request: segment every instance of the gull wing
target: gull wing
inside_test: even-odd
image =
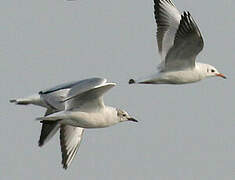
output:
[[[64,110],[64,103],[61,103],[61,101],[62,101],[66,98],[68,93],[71,88],[72,87],[80,82],[81,81],[75,81],[73,82],[65,83],[54,87],[52,88],[47,89],[39,92],[39,94],[43,99],[49,108],[49,109],[54,110]],[[52,114],[49,111],[49,114],[47,112],[47,115]]]
[[[49,124],[43,123],[42,124],[40,138],[38,142],[38,145],[41,147],[49,141],[56,133],[60,127],[60,124],[56,122],[54,123]]]
[[[203,48],[204,44],[202,36],[198,27],[189,12],[185,12],[181,15],[181,19],[179,27],[175,36],[174,44],[168,52],[166,57],[165,60],[165,69],[171,70],[172,69],[176,70],[177,69],[195,68],[195,59],[196,57],[200,52]]]
[[[180,23],[180,14],[171,0],[154,0],[154,10],[155,18],[157,25],[157,35],[158,49],[162,59],[163,63],[166,55],[170,48],[173,46],[176,32]]]
[[[50,94],[50,93],[58,91],[64,89],[69,89],[76,84],[82,82],[80,81],[71,81],[73,82],[64,83],[51,88],[46,89],[39,92],[39,94]]]
[[[40,95],[43,99],[44,101],[51,111],[60,111],[64,110],[65,106],[64,103],[61,102],[66,98],[68,93],[70,89],[69,88],[67,89],[63,89],[48,93],[44,94],[40,94]],[[51,114],[50,111],[48,115]]]
[[[91,79],[86,79],[84,80],[80,83],[74,86],[73,87],[69,92],[68,96],[65,101],[72,98],[76,96],[92,89],[101,85],[105,84],[107,80],[102,78],[89,78]]]
[[[44,101],[47,105],[48,106],[45,116],[47,116],[56,112],[57,112],[61,111],[65,109],[65,106],[63,102],[62,102],[67,96],[70,89],[74,86],[80,84],[82,84],[84,80],[80,81],[75,81],[58,85],[52,88],[47,89],[39,92],[40,96],[42,97]],[[58,130],[60,127],[60,126],[56,121],[55,123],[47,124],[43,123],[41,128],[41,132],[38,144],[40,147],[47,143],[55,134]]]
[[[49,141],[56,133],[60,127],[60,124],[56,122],[55,123],[45,124],[47,123],[42,123],[41,131],[40,136],[38,143],[39,146],[41,147]],[[58,112],[58,110],[50,109],[49,107],[46,112],[44,116],[47,116],[56,112]]]
[[[67,125],[61,125],[60,132],[60,141],[62,156],[62,160],[63,168],[65,169],[69,168],[68,167],[71,163],[77,152],[81,142],[84,129],[79,127],[75,127]]]
[[[66,98],[66,97],[68,93],[69,89],[64,89],[66,88],[70,88],[70,86],[66,86],[61,86],[61,88],[54,88],[50,90],[46,91],[42,92],[44,91],[39,92],[40,96],[42,97],[48,108],[44,116],[47,116],[54,113],[61,111],[65,109],[65,105],[61,101]],[[53,122],[55,123],[45,124],[47,123],[42,123],[40,137],[38,143],[39,146],[41,147],[49,141],[56,133],[60,127],[60,124],[57,122]]]
[[[87,83],[86,86],[79,87],[75,87],[71,89],[69,93],[67,98],[65,100],[66,104],[64,105],[66,106],[65,108],[66,110],[70,110],[80,108],[84,108],[84,110],[88,111],[93,109],[102,108],[104,107],[103,98],[103,94],[116,85],[115,83],[106,83],[106,79],[100,79],[91,83]]]
[[[86,84],[92,85],[92,87],[101,83],[105,81],[104,79],[98,78],[91,78],[89,79],[88,79],[66,83],[41,91],[39,93],[48,107],[45,116],[61,111],[65,109],[64,101],[72,87],[75,87],[75,90],[80,89],[78,90],[83,90],[82,92],[88,88]],[[46,124],[44,123],[42,124],[40,137],[38,143],[40,147],[47,143],[55,134],[61,126],[56,122],[54,123]]]
[[[88,88],[87,87],[87,84],[93,84],[93,86],[98,84],[98,82],[103,81],[103,79],[97,78],[92,78],[88,79],[66,83],[56,86],[52,88],[47,89],[39,92],[40,95],[44,100],[48,107],[50,107],[50,109],[59,110],[61,110],[60,111],[65,109],[65,106],[63,102],[66,98],[67,97],[70,90],[71,90],[74,86],[76,90],[78,86],[80,89],[80,90],[84,87]]]

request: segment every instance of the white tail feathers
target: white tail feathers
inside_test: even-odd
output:
[[[20,105],[26,105],[31,104],[31,99],[13,99],[9,100],[10,103],[14,103]]]
[[[47,106],[41,98],[39,94],[35,94],[27,97],[15,99],[10,99],[10,101],[9,99],[10,103],[14,103],[18,105],[25,105],[32,104],[44,107],[48,108],[47,107]]]
[[[9,102],[11,103],[15,103],[16,101],[16,99],[10,99]]]
[[[131,84],[132,84],[136,83],[134,79],[130,79],[128,83]]]

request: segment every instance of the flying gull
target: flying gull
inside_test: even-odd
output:
[[[217,69],[211,65],[197,62],[195,62],[196,56],[200,53],[203,48],[204,43],[202,36],[198,27],[196,23],[189,12],[185,12],[181,15],[171,0],[154,0],[154,12],[157,25],[157,36],[158,50],[161,56],[162,60],[158,67],[158,72],[148,76],[144,78],[136,79],[130,79],[129,84],[137,83],[142,84],[180,84],[191,83],[196,82],[208,77],[218,77],[227,78],[221,73],[219,73]]]

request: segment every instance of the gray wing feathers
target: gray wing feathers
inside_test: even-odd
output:
[[[54,92],[59,90],[66,89],[70,88],[76,84],[80,83],[82,81],[74,81],[72,82],[65,83],[55,86],[56,87],[46,89],[39,92],[39,94],[46,94]]]
[[[71,94],[78,93],[89,90],[90,88],[106,82],[106,80],[101,78],[91,78],[83,80],[67,83],[65,83],[61,85],[56,86],[52,88],[42,91],[39,92],[40,95],[44,100],[48,107],[50,107],[50,109],[55,109],[60,110],[60,111],[65,109],[65,106],[63,101],[67,98],[69,93],[71,97]]]
[[[41,91],[40,94],[43,98],[48,107],[45,116],[52,114],[59,111],[65,110],[65,105],[71,107],[71,108],[86,104],[90,107],[93,107],[95,103],[99,103],[96,105],[102,106],[103,102],[102,95],[116,84],[112,83],[106,83],[106,79],[98,78],[90,78],[92,79],[87,79],[73,83],[68,83],[49,89],[45,91]],[[48,124],[44,123],[42,126],[41,133],[39,141],[39,146],[42,146],[53,137],[56,132],[60,129],[60,140],[62,156],[62,160],[63,168],[67,169],[70,164],[75,156],[77,152],[81,142],[82,136],[84,129],[79,127],[75,127],[67,125],[62,125],[57,122],[53,123]]]
[[[103,84],[107,81],[106,79],[98,78],[90,78],[92,79],[88,79],[81,82],[83,83],[80,83],[75,86],[70,90],[68,95],[65,101],[67,101],[67,100],[72,98],[78,95],[86,92],[93,89],[94,88],[99,86]]]
[[[180,18],[180,14],[171,0],[154,0],[154,10],[155,18],[157,25],[157,36],[158,48],[161,55],[163,49],[168,52],[169,46],[173,44],[174,38],[173,39],[169,36],[172,34],[174,35],[174,34],[177,30],[179,24]],[[164,44],[164,41],[168,41],[167,43],[165,42]]]
[[[48,94],[58,91],[66,89],[71,89],[73,87],[85,87],[85,86],[90,84],[91,85],[97,84],[102,82],[106,79],[98,78],[88,78],[90,79],[86,79],[78,81],[73,81],[68,83],[64,83],[56,86],[52,88],[49,88],[45,90],[40,91],[39,94]]]
[[[41,131],[40,136],[38,143],[39,146],[41,147],[45,144],[55,135],[58,130],[60,126],[57,122],[49,124],[42,123]],[[56,112],[58,112],[58,110],[49,108],[46,112],[44,116],[47,116]]]
[[[71,163],[77,152],[81,142],[84,129],[79,127],[75,127],[67,125],[61,125],[60,132],[60,140],[62,156],[62,162],[63,168],[67,169],[68,167]]]
[[[198,27],[196,23],[192,17],[189,12],[184,12],[184,13],[181,17],[180,25],[176,34],[175,39],[174,45],[176,46],[180,46],[181,44],[185,44],[183,45],[192,51],[188,51],[188,53],[184,53],[184,57],[190,58],[188,57],[196,56],[203,48],[204,44],[202,36]]]
[[[52,110],[52,108],[48,108],[44,116],[47,116],[54,113],[59,112],[59,110],[53,108]]]
[[[50,92],[52,93],[40,94],[40,95],[43,99],[47,105],[47,106],[51,108],[49,109],[57,110],[59,111],[64,110],[65,106],[63,102],[62,102],[67,96],[70,89],[61,89],[61,90]]]
[[[66,102],[66,110],[70,110],[74,108],[88,107],[90,107],[87,109],[97,108],[101,108],[104,106],[103,99],[103,94],[109,90],[111,88],[115,86],[115,83],[106,83],[104,84],[103,84],[88,90],[79,94],[75,93],[71,96],[67,96],[69,97],[65,100]]]
[[[40,138],[38,142],[38,145],[41,147],[42,146],[50,140],[55,134],[58,130],[60,126],[60,123],[59,125],[56,121],[55,123],[48,124],[42,123],[41,134],[40,133]]]
[[[181,17],[181,19],[179,27],[175,36],[174,44],[172,48],[169,51],[166,57],[165,64],[167,69],[168,69],[175,68],[173,69],[182,68],[193,68],[195,65],[195,59],[198,53],[203,49],[203,45],[204,45],[202,36],[198,27],[189,12],[184,12],[184,13]]]

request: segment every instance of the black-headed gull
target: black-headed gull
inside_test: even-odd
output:
[[[67,169],[69,165],[70,165],[78,150],[82,137],[85,128],[98,128],[107,127],[115,124],[121,122],[128,121],[132,121],[136,122],[138,121],[128,115],[128,113],[122,110],[104,105],[103,98],[103,94],[111,88],[115,86],[115,83],[107,83],[106,79],[98,78],[92,78],[76,82],[70,83],[43,91],[40,92],[39,95],[35,95],[27,99],[34,99],[33,103],[30,104],[36,104],[45,107],[45,104],[47,104],[47,108],[56,104],[59,104],[65,108],[61,109],[57,109],[55,113],[50,113],[43,117],[38,118],[42,123],[44,125],[49,128],[44,129],[45,136],[50,133],[48,140],[54,135],[60,127],[60,140],[62,156],[62,160],[63,168]],[[15,102],[19,104],[25,104],[26,100],[15,99],[10,102]],[[52,95],[57,94],[56,98]],[[39,101],[43,101],[43,103],[38,103]]]
[[[158,49],[161,56],[162,61],[158,67],[158,72],[147,77],[138,80],[130,79],[129,84],[137,83],[146,84],[178,84],[191,83],[199,81],[207,77],[211,77],[218,76],[223,78],[227,78],[223,74],[218,72],[216,68],[208,64],[201,63],[195,62],[196,57],[200,52],[203,48],[203,39],[199,29],[189,12],[185,12],[181,15],[171,0],[154,0],[155,17],[157,25],[157,35]]]

